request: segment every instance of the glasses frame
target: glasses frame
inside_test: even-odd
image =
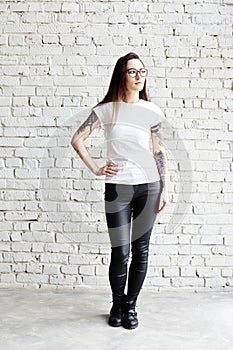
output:
[[[142,68],[139,70],[138,70],[134,68],[130,68],[130,69],[125,70],[125,73],[128,73],[128,74],[131,78],[135,78],[137,75],[139,73],[141,77],[146,77],[148,74],[148,69],[146,68]],[[134,76],[132,76],[127,72],[131,71],[129,70],[133,70],[137,72],[136,73]],[[140,73],[141,70],[146,70],[146,75],[141,75],[141,71]]]

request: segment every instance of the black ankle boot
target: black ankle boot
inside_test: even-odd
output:
[[[110,315],[109,317],[108,324],[113,327],[118,327],[122,325],[123,312],[124,296],[117,296],[113,295],[113,305],[110,311]]]
[[[133,299],[126,299],[124,303],[123,313],[124,312],[122,323],[123,327],[127,329],[133,329],[137,328],[138,324],[137,313],[135,310],[137,297]]]

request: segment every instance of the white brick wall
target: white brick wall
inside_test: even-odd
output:
[[[148,274],[144,285],[159,289],[189,288],[193,290],[217,288],[233,289],[233,215],[232,198],[233,186],[232,145],[233,135],[232,108],[233,45],[232,36],[233,4],[231,0],[179,1],[173,3],[138,0],[134,1],[52,1],[2,1],[0,5],[0,111],[1,119],[0,142],[1,150],[0,169],[0,286],[56,288],[77,288],[81,285],[91,285],[108,286],[108,267],[110,255],[110,247],[104,213],[103,198],[104,183],[102,178],[97,178],[83,165],[69,143],[73,133],[87,115],[88,109],[98,102],[106,93],[113,67],[118,57],[132,51],[140,55],[149,69],[148,86],[150,98],[162,108],[167,118],[167,124],[163,131],[169,159],[170,191],[171,203],[167,211],[158,216],[151,239]],[[103,134],[95,132],[86,144],[99,164],[104,164],[105,159],[100,147],[104,145]]]

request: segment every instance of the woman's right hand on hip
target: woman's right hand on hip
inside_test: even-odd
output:
[[[98,169],[97,173],[95,174],[98,176],[106,175],[107,176],[112,176],[116,175],[119,170],[118,165],[110,161],[111,162],[106,162],[108,163],[104,166]]]

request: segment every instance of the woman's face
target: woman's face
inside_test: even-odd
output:
[[[146,77],[142,77],[138,72],[135,77],[131,77],[126,71],[126,90],[131,92],[134,91],[140,91],[143,89]],[[131,69],[133,70],[137,70],[137,71],[145,67],[143,66],[142,62],[138,59],[132,59],[127,62],[126,70],[130,70],[131,71],[127,71],[132,73]]]

